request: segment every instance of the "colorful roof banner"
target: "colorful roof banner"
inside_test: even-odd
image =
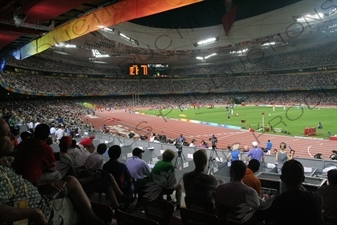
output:
[[[174,0],[124,0],[107,6],[90,13],[58,27],[45,35],[29,43],[14,53],[18,59],[23,59],[42,52],[48,49],[58,43],[65,42],[76,38],[100,29],[103,27],[109,27],[124,22],[174,9],[196,3],[203,1],[201,0],[182,0],[178,1]]]

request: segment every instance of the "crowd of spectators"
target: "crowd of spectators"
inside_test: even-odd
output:
[[[101,68],[85,65],[79,65],[71,64],[61,61],[54,61],[39,57],[31,57],[24,60],[17,60],[13,58],[9,58],[7,62],[8,65],[11,65],[26,69],[31,69],[35,71],[44,71],[61,73],[80,74],[93,74],[100,75],[98,74],[105,75],[111,73],[111,69]]]
[[[170,75],[175,76],[225,74],[274,71],[278,71],[290,69],[299,69],[324,66],[337,65],[337,60],[334,53],[337,49],[337,44],[333,41],[324,41],[324,43],[308,49],[300,49],[304,47],[295,47],[300,43],[289,43],[283,46],[278,46],[273,50],[268,49],[268,50],[256,48],[249,49],[245,54],[238,57],[230,57],[220,64],[208,65],[198,65],[179,67],[170,67]],[[41,71],[75,74],[110,75],[124,75],[128,68],[123,68],[116,66],[115,68],[101,67],[82,63],[74,64],[67,64],[67,62],[61,61],[53,61],[45,58],[37,57],[31,57],[24,60],[17,60],[13,58],[9,58],[7,64],[16,67]]]
[[[127,97],[82,98],[75,100],[59,100],[55,99],[45,100],[26,100],[16,101],[10,100],[1,102],[1,115],[8,119],[14,116],[17,122],[43,121],[47,123],[51,123],[61,116],[69,124],[81,124],[79,116],[88,113],[92,113],[87,108],[83,107],[80,103],[86,102],[104,109],[115,110],[120,109],[125,110],[135,108],[161,109],[170,107],[177,108],[186,108],[195,106],[224,105],[230,104],[234,99],[239,100],[241,99],[241,103],[252,105],[260,104],[289,105],[295,104],[298,105],[337,105],[337,97],[334,92],[319,91],[321,92],[294,92],[243,94],[228,94],[230,95],[220,94],[192,95],[176,95],[157,97],[159,96],[141,96],[136,103],[131,96]]]
[[[324,45],[319,48],[315,48],[307,50],[285,53],[283,54],[274,52],[269,55],[259,48],[259,50],[255,49],[243,56],[239,58],[235,57],[219,65],[214,65],[206,66],[202,65],[188,66],[177,68],[172,68],[171,74],[176,75],[194,75],[201,74],[199,75],[216,74],[228,74],[256,72],[277,71],[291,69],[299,69],[322,66],[337,65],[337,60],[333,53],[337,48],[337,43],[326,45]],[[275,50],[280,52],[280,49]]]
[[[214,92],[220,92],[235,93],[243,92],[295,90],[332,89],[336,87],[337,76],[337,72],[315,72],[317,73],[299,74],[284,74],[262,75],[249,76],[249,80],[246,76],[218,76],[203,78],[177,79],[162,79],[132,80],[114,79],[69,78],[49,77],[37,75],[24,75],[3,73],[0,78],[8,87],[24,91],[39,93],[45,93],[76,96],[79,95],[106,95],[133,94],[131,93],[144,94],[179,93],[196,93],[201,92],[205,93]]]

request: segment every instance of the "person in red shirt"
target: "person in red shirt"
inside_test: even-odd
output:
[[[13,169],[25,179],[29,180],[30,182],[35,183],[46,173],[56,172],[56,162],[53,150],[46,142],[49,136],[50,130],[49,126],[45,124],[39,124],[35,129],[34,137],[27,140],[18,148],[17,154],[14,160],[12,165]]]

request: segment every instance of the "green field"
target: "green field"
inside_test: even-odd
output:
[[[228,119],[227,117],[228,113],[223,106],[219,106],[212,109],[206,108],[181,110],[179,109],[149,110],[142,110],[138,111],[146,114],[158,116],[163,116],[167,118],[182,118],[191,120],[195,120],[207,122],[211,122],[229,125],[239,126],[245,129],[252,128],[256,130],[262,127],[262,112],[264,112],[264,122],[265,128],[271,128],[267,125],[270,124],[274,130],[284,132],[276,132],[276,134],[294,136],[304,136],[304,127],[317,127],[319,121],[323,126],[323,135],[319,135],[317,130],[317,137],[325,138],[325,139],[329,138],[328,132],[331,132],[332,135],[337,134],[337,108],[312,108],[312,109],[296,107],[296,106],[284,109],[280,107],[276,107],[274,112],[272,107],[248,106],[236,106],[234,109],[234,114]],[[246,121],[245,123],[241,123],[242,119]]]

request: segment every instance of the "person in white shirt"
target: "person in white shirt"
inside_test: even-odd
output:
[[[86,161],[90,155],[92,153],[95,151],[95,147],[93,143],[91,138],[84,138],[78,145],[79,148],[76,148],[76,146],[72,146],[72,148],[68,150],[68,155],[70,155],[73,160],[76,167],[82,167],[85,165]]]
[[[143,194],[141,190],[147,182],[150,175],[150,168],[147,163],[143,160],[142,159],[142,155],[145,151],[140,148],[142,147],[138,147],[132,150],[133,157],[128,159],[127,158],[126,164],[131,176],[134,180],[134,183],[135,193],[138,193],[138,198],[136,206],[137,207],[141,205],[141,201]]]
[[[27,124],[29,129],[32,134],[34,127],[33,121],[31,121]]]
[[[154,133],[152,133],[152,136],[151,136],[149,141],[152,142],[155,140],[156,134]]]
[[[54,135],[56,131],[56,129],[54,125],[52,125],[50,129],[50,135]]]
[[[85,163],[84,167],[93,171],[102,169],[105,162],[103,157],[102,155],[106,152],[108,148],[106,144],[104,143],[100,143],[97,147],[97,151],[89,155]]]
[[[34,125],[34,129],[35,128],[41,123],[37,121]]]
[[[192,139],[192,141],[189,146],[190,147],[195,147],[196,145],[195,144],[196,140],[194,139]]]
[[[60,126],[59,129],[56,130],[55,135],[57,141],[58,141],[63,137],[65,133],[64,128],[63,126]]]
[[[158,143],[160,143],[157,137],[155,137],[153,141],[153,142]]]

